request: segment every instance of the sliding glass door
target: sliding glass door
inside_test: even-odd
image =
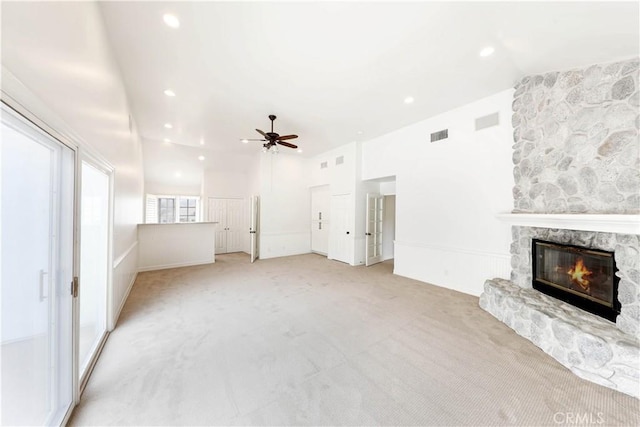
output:
[[[107,331],[107,299],[109,247],[110,180],[109,171],[103,169],[97,164],[87,159],[82,161],[81,168],[81,220],[80,235],[81,239],[80,262],[79,311],[79,378],[84,382]]]
[[[62,422],[73,402],[72,302],[71,283],[73,279],[74,151],[15,115],[3,106],[1,129],[1,243],[1,334],[0,339],[1,373],[1,425],[56,425]]]

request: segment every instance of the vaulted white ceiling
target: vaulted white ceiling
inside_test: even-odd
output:
[[[239,139],[260,137],[254,129],[269,130],[268,114],[276,114],[275,131],[281,134],[295,133],[301,136],[295,141],[304,151],[303,156],[313,155],[355,140],[365,140],[424,119],[512,86],[521,76],[625,58],[639,54],[638,2],[213,2],[101,2],[105,24],[124,77],[137,125],[145,143],[145,151],[156,150],[161,157],[165,137],[173,144],[189,146],[188,152],[213,157],[230,152],[240,155],[259,151],[259,142],[244,144]],[[171,13],[181,21],[178,30],[163,23],[163,14]],[[483,58],[478,53],[486,46],[494,46],[495,54]],[[175,91],[175,98],[164,95],[165,88]],[[167,162],[176,153],[165,149]],[[415,99],[410,105],[403,102],[408,95]],[[165,129],[164,123],[172,123],[173,129]]]

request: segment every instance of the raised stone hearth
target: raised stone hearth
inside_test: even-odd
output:
[[[510,281],[502,279],[493,279],[485,281],[484,292],[480,298],[480,306],[510,327],[520,335],[528,339],[580,377],[636,397],[640,397],[640,344],[638,339],[618,330],[615,325],[608,321],[530,288],[523,288]]]

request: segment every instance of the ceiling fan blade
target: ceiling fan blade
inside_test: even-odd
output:
[[[287,135],[283,136],[279,136],[278,139],[279,140],[286,140],[298,138],[298,136],[296,135]]]
[[[276,141],[276,143],[277,143],[284,146],[295,149],[298,148],[296,145],[281,141]]]
[[[259,129],[256,129],[256,131],[266,138],[267,138],[267,137],[266,133]]]
[[[268,141],[265,139],[256,139],[245,138],[241,139],[241,141]]]

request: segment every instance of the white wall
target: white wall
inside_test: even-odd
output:
[[[176,183],[152,182],[146,181],[144,188],[146,194],[161,195],[169,195],[192,196],[201,196],[201,185],[181,185]]]
[[[134,126],[130,131],[130,111],[123,83],[106,36],[97,3],[78,2],[2,2],[2,63],[3,69],[2,90],[40,119],[82,147],[90,147],[115,168],[115,200],[113,238],[113,291],[112,318],[117,315],[135,276],[137,266],[136,225],[142,221],[143,193],[142,154],[140,141]]]
[[[285,154],[283,149],[280,154],[260,153],[260,258],[264,259],[310,252],[310,223],[309,160],[295,154]]]
[[[397,274],[476,295],[481,294],[484,280],[493,277],[509,277],[509,264],[510,228],[495,219],[497,213],[511,211],[513,182],[511,157],[512,133],[510,122],[512,93],[510,89],[459,108],[401,129],[364,143],[362,150],[362,179],[374,179],[396,175],[396,227],[395,270]],[[474,131],[475,118],[496,112],[500,113],[500,126]],[[429,134],[444,129],[449,128],[448,140],[430,143]]]

